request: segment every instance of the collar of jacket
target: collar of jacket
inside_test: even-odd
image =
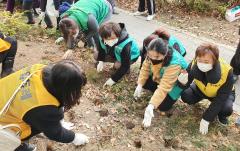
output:
[[[191,71],[193,73],[191,73],[195,79],[196,79],[203,82],[204,83],[209,83],[216,84],[221,78],[221,69],[219,61],[214,65],[213,69],[205,73],[199,70],[196,63],[194,65]]]

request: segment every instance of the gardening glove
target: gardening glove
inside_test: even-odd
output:
[[[77,146],[82,145],[83,145],[89,142],[89,137],[88,137],[85,135],[80,133],[76,133],[75,136],[75,137],[72,143]]]
[[[83,48],[85,43],[81,40],[80,40],[77,45],[79,48]]]
[[[115,84],[117,82],[114,82],[110,77],[106,82],[103,87],[107,86],[111,86]]]
[[[145,127],[149,127],[151,125],[151,121],[154,116],[153,109],[154,111],[154,106],[151,104],[149,104],[146,109],[145,112],[144,116],[143,125]]]
[[[69,49],[68,49],[63,56],[62,59],[71,59],[73,56],[73,50]]]
[[[182,73],[178,76],[178,80],[181,84],[186,85],[188,81],[188,73]]]
[[[201,134],[205,135],[209,132],[208,131],[209,122],[203,119],[202,119],[200,123],[200,127],[199,130]]]
[[[97,66],[97,72],[101,72],[103,70],[104,66],[104,65],[103,61],[99,61],[98,65]]]
[[[40,12],[39,17],[38,16],[39,20],[43,20],[45,16],[45,12]]]
[[[63,127],[68,130],[72,130],[74,128],[74,124],[70,122],[65,122],[63,118],[60,122],[62,126]]]
[[[59,12],[60,11],[56,10],[54,11],[54,15],[56,18],[59,17]]]
[[[59,44],[65,39],[63,37],[59,37],[55,42],[55,44]]]
[[[136,99],[141,97],[142,87],[139,83],[137,87],[135,90],[134,95],[135,100]]]

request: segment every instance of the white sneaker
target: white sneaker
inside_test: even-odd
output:
[[[148,15],[146,20],[149,21],[153,20],[153,19],[155,16],[155,14],[151,15]]]
[[[139,16],[145,14],[145,10],[144,12],[140,12],[138,11],[132,14],[135,16]]]

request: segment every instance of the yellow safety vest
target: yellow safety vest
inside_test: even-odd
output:
[[[6,114],[5,114],[1,117],[0,118],[0,125],[13,124],[18,124],[20,127],[22,132],[21,137],[21,139],[24,139],[31,135],[31,127],[26,123],[23,120],[24,115],[29,111],[34,108],[47,105],[53,105],[57,107],[59,107],[60,104],[58,100],[47,91],[43,84],[42,79],[42,70],[45,65],[39,64],[37,64],[30,67],[25,68],[6,77],[2,79],[0,79],[0,111],[12,95],[16,89],[22,82],[26,77],[32,73],[34,73],[27,83],[21,89],[17,94],[9,109]]]
[[[218,91],[221,87],[226,81],[228,76],[229,71],[231,70],[231,66],[224,61],[223,59],[219,59],[221,72],[221,78],[216,84],[208,83],[206,84],[208,85],[205,85],[200,81],[196,79],[194,79],[194,81],[195,83],[202,93],[211,98],[214,97],[216,97]]]
[[[11,44],[0,38],[0,52],[2,52],[8,50],[11,46]]]

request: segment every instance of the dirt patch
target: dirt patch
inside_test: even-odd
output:
[[[93,77],[92,79],[88,79],[88,83],[84,89],[80,105],[76,106],[65,114],[65,120],[73,122],[76,125],[74,131],[84,133],[90,137],[90,143],[85,146],[77,147],[71,144],[64,144],[51,141],[40,136],[35,137],[30,141],[35,144],[40,148],[48,148],[53,151],[72,151],[76,150],[89,151],[94,151],[98,150],[102,151],[133,150],[144,150],[148,151],[155,150],[206,150],[204,149],[214,150],[239,149],[240,145],[238,139],[240,136],[240,130],[234,124],[233,119],[229,127],[222,127],[216,123],[210,124],[210,131],[207,136],[203,136],[198,133],[199,123],[203,112],[202,107],[190,107],[178,101],[171,112],[173,116],[162,116],[160,112],[155,112],[155,116],[152,122],[152,126],[147,129],[143,129],[141,124],[143,119],[144,110],[151,95],[149,92],[145,92],[142,99],[135,101],[132,95],[136,85],[138,65],[134,65],[131,70],[131,74],[127,75],[121,82],[111,88],[103,88],[104,82],[109,78],[112,65],[107,65],[103,73],[98,74],[94,66],[91,51],[87,50],[78,49],[73,58],[80,63],[82,67],[86,72],[88,76]],[[59,60],[63,54],[63,50],[62,46],[56,46],[51,39],[44,42],[25,42],[19,41],[19,48],[15,65],[15,69],[19,69],[26,65],[42,62],[50,62]],[[99,111],[103,110],[108,113],[101,117]],[[233,115],[232,119],[237,118]]]

